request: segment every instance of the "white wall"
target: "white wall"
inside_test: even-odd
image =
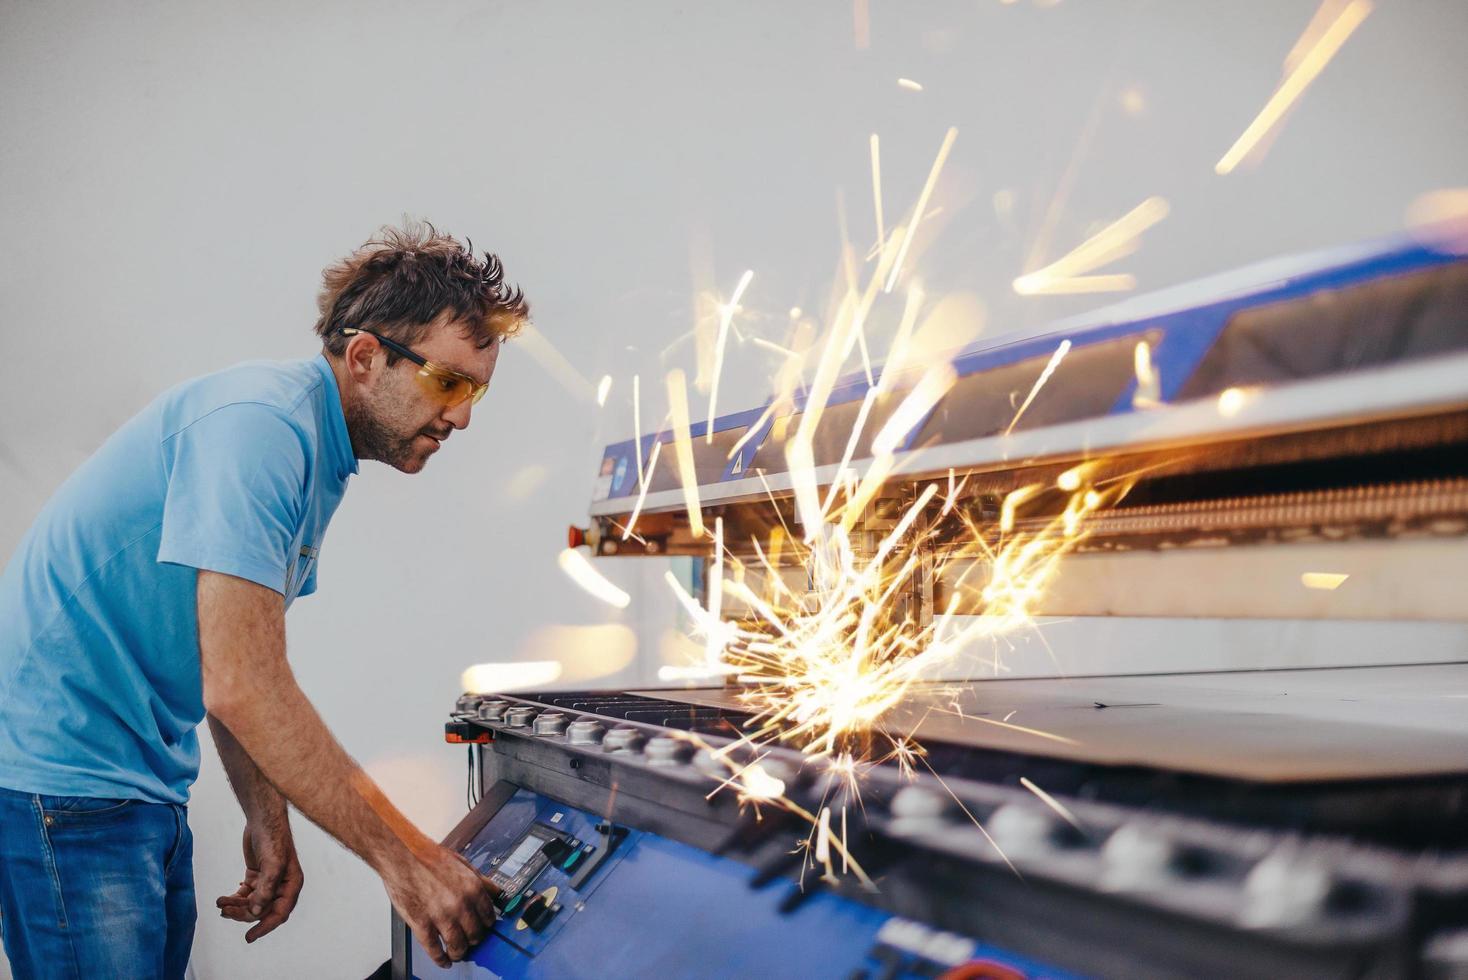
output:
[[[1312,0],[1188,3],[872,2],[870,50],[854,49],[850,0],[815,3],[202,2],[0,2],[0,555],[9,553],[52,488],[116,426],[167,384],[244,358],[308,356],[317,271],[384,223],[414,213],[499,252],[532,298],[541,330],[584,377],[617,379],[606,413],[512,344],[473,426],[414,480],[367,464],[334,522],[321,564],[321,591],[290,614],[292,663],[333,729],[413,818],[440,834],[461,812],[463,755],[441,744],[441,722],[468,662],[521,656],[538,628],[616,618],[563,580],[554,562],[566,523],[584,517],[599,445],[630,432],[630,374],[649,380],[648,416],[661,416],[658,378],[669,365],[692,366],[692,345],[663,349],[692,326],[694,287],[730,289],[746,267],[758,272],[746,300],[745,328],[778,340],[788,306],[820,307],[836,258],[835,187],[844,187],[853,239],[872,240],[867,136],[880,131],[889,221],[912,201],[947,125],[960,127],[920,266],[931,293],[968,289],[988,307],[988,332],[1029,328],[1100,300],[1015,297],[1008,289],[1059,193],[1048,260],[1153,193],[1169,198],[1173,213],[1122,266],[1153,288],[1257,258],[1393,231],[1416,194],[1465,180],[1468,86],[1461,51],[1468,11],[1460,2],[1381,4],[1302,101],[1258,169],[1220,179],[1211,167],[1274,89],[1283,57],[1315,9]],[[192,803],[202,914],[194,966],[198,977],[363,975],[387,956],[386,899],[370,872],[311,828],[298,828],[308,885],[293,923],[249,949],[235,926],[212,917],[212,898],[238,881],[240,819],[214,761],[207,762]],[[656,568],[614,568],[635,592],[646,676],[667,611]],[[772,360],[751,345],[734,351],[721,405],[756,404]],[[1145,104],[1135,115],[1121,105],[1131,87]],[[992,205],[999,190],[1015,201],[1009,217]],[[917,78],[925,92],[899,90],[897,76]]]

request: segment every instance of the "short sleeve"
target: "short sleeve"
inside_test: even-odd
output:
[[[290,553],[302,520],[307,492],[306,442],[297,426],[284,414],[263,404],[241,403],[218,408],[164,441],[167,486],[158,561],[229,574],[285,594]]]

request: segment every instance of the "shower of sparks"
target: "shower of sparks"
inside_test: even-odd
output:
[[[1349,574],[1341,573],[1308,572],[1301,575],[1301,582],[1307,588],[1318,590],[1334,590],[1340,587],[1349,578]]]
[[[855,262],[839,200],[842,257],[823,336],[813,343],[814,321],[792,308],[789,347],[768,343],[783,355],[775,372],[773,398],[727,454],[739,460],[752,439],[783,455],[788,482],[779,500],[761,468],[750,467],[770,500],[768,531],[754,533],[719,510],[705,527],[698,492],[684,373],[675,369],[666,376],[671,431],[655,440],[628,531],[642,509],[662,441],[671,441],[691,534],[709,539],[710,555],[701,602],[670,571],[664,576],[700,649],[695,663],[664,665],[661,680],[728,680],[750,718],[737,740],[713,747],[691,732],[681,735],[729,772],[712,792],[731,790],[746,804],[779,808],[805,821],[804,867],[828,878],[850,871],[868,888],[875,885],[848,849],[846,807],[859,800],[862,775],[875,764],[890,763],[909,778],[941,779],[909,732],[889,731],[889,713],[917,685],[972,665],[975,654],[997,670],[1003,637],[1034,626],[1033,614],[1062,561],[1087,536],[1087,517],[1124,497],[1134,480],[1096,460],[1080,462],[1050,481],[1019,487],[1004,496],[997,519],[964,473],[950,470],[914,481],[889,482],[893,475],[918,464],[924,451],[907,445],[957,381],[953,364],[920,351],[915,328],[925,299],[921,286],[909,279],[899,321],[878,372],[867,352],[867,323],[896,311],[878,296],[898,284],[957,132],[949,128],[906,223],[888,227],[884,221],[878,140],[871,138],[873,197],[879,239],[866,267]],[[1029,275],[1037,293],[1096,288],[1093,270],[1135,250],[1140,234],[1167,214],[1167,202],[1152,197],[1054,264]],[[808,809],[789,798],[784,781],[760,763],[777,744],[826,773],[826,792]],[[867,390],[854,416],[826,410],[841,381],[857,365],[866,372]],[[709,406],[710,423],[717,408],[718,377],[732,317],[752,273],[747,273],[721,312]],[[1072,348],[1061,339],[1006,429],[1011,432]],[[1011,723],[977,718],[1019,736],[1075,745],[1072,739]],[[816,445],[845,446],[839,463],[817,466]],[[947,596],[940,609],[918,585],[943,581]],[[865,439],[871,457],[855,459]],[[633,377],[634,413],[641,393]]]
[[[883,290],[888,293],[892,291],[914,238],[919,224],[927,210],[927,204],[958,133],[956,127],[950,127],[947,131],[913,211],[913,217],[909,224]]]
[[[1048,381],[1071,348],[1071,341],[1067,339],[1060,343],[1005,430],[1005,435],[1009,435],[1025,412]]]
[[[898,86],[909,91],[918,92],[923,91],[923,86],[919,83],[911,79],[903,77],[897,79]]]
[[[753,270],[746,270],[740,279],[729,301],[720,306],[720,319],[715,347],[706,434],[706,443],[711,444],[714,432],[713,421],[716,417],[717,400],[729,330],[740,300],[753,277]]]
[[[879,246],[886,240],[884,227],[881,182],[879,136],[874,132],[870,137],[870,147],[872,178],[877,241]]]
[[[1323,14],[1331,7],[1340,5],[1326,0],[1286,60],[1286,76],[1260,112],[1215,166],[1215,172],[1220,175],[1230,174],[1255,151],[1265,137],[1274,131],[1289,110],[1374,8],[1370,0],[1351,0],[1342,7],[1327,27],[1320,29]]]
[[[1133,253],[1139,246],[1142,233],[1165,218],[1170,210],[1165,198],[1154,196],[1145,200],[1121,218],[1104,228],[1066,255],[1040,269],[1022,275],[1013,280],[1013,289],[1020,295],[1060,294],[1124,291],[1135,287],[1135,278],[1129,274],[1090,274],[1094,270]]]
[[[682,489],[692,535],[696,538],[704,536],[704,532],[691,439],[685,373],[675,368],[667,374],[666,381],[672,423],[677,471]]]
[[[598,406],[604,406],[607,398],[612,386],[613,380],[610,375],[604,375],[597,386],[596,398]]]
[[[588,559],[578,550],[571,548],[565,548],[558,557],[558,563],[563,572],[585,591],[592,596],[617,608],[626,608],[630,601],[630,595],[612,583],[593,567]]]

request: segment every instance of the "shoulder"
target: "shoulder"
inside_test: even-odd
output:
[[[244,363],[187,381],[166,392],[162,398],[163,438],[166,442],[195,427],[255,430],[262,434],[289,429],[301,436],[307,435],[306,427],[310,420],[310,400],[313,392],[322,385],[322,377],[310,361],[258,362]]]

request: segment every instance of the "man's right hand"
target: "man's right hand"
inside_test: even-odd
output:
[[[447,968],[452,961],[464,959],[471,947],[482,941],[495,921],[494,887],[459,855],[441,846],[437,846],[425,855],[409,857],[404,866],[385,873],[383,878],[390,900],[421,946],[439,966]]]

